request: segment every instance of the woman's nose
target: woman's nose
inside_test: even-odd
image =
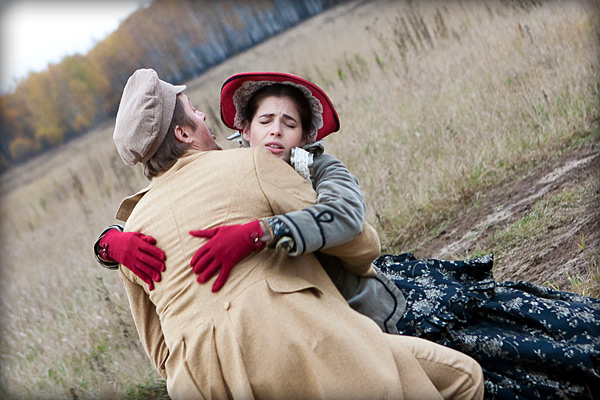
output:
[[[282,136],[282,130],[280,124],[273,124],[270,131],[270,135],[279,137]]]

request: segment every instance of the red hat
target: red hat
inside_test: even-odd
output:
[[[220,111],[222,120],[228,128],[242,130],[241,111],[247,104],[252,94],[260,88],[270,84],[277,83],[289,84],[301,90],[307,98],[312,112],[312,124],[309,142],[317,141],[338,130],[340,126],[338,115],[330,100],[323,90],[314,84],[297,76],[288,73],[272,72],[248,72],[233,75],[224,82],[221,91]]]

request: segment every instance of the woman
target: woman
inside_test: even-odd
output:
[[[598,359],[600,351],[600,304],[598,300],[551,290],[525,283],[494,282],[491,275],[492,257],[466,261],[417,260],[410,255],[384,255],[374,262],[383,281],[391,279],[402,294],[395,297],[407,303],[406,310],[395,324],[400,334],[424,337],[467,353],[480,362],[485,371],[486,398],[591,398],[599,390]],[[279,79],[278,74],[235,74],[223,84],[221,99],[221,117],[228,127],[242,130],[242,140],[249,145],[265,145],[284,158],[291,157],[290,146],[313,142],[319,136],[296,136],[294,144],[265,141],[265,126],[273,122],[273,113],[261,113],[261,107],[270,95],[262,96]],[[229,271],[238,260],[213,260],[220,255],[228,255],[255,233],[239,227],[224,227],[218,230],[192,232],[197,236],[213,238],[194,255],[192,264],[200,282],[205,282],[227,262]],[[267,233],[261,240],[292,255],[318,250],[315,246],[302,247],[304,237],[319,237],[318,226],[298,225],[284,215],[264,221]],[[333,205],[328,210],[335,220],[358,210],[360,218],[354,218],[354,226],[362,226],[364,203],[359,196],[360,204]],[[315,158],[315,169],[312,178],[320,197],[329,190],[335,191],[336,184],[320,174],[319,161],[331,156],[319,155]],[[348,241],[344,230],[327,230],[327,240]],[[319,107],[316,103],[311,123],[313,133],[319,123]],[[304,87],[310,91],[309,84],[286,77],[286,85]],[[277,104],[267,104],[266,110],[277,109]],[[283,124],[284,129],[294,130],[297,126]],[[355,192],[360,193],[355,180],[351,180]],[[343,166],[335,165],[328,170],[333,171]],[[312,93],[305,92],[305,97],[309,100]],[[337,198],[342,204],[345,196]],[[241,234],[232,235],[232,230]],[[226,275],[220,282],[225,283]]]

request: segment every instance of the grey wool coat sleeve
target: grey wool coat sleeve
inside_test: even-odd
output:
[[[358,235],[364,227],[365,203],[356,177],[350,173],[345,165],[336,158],[328,154],[315,155],[311,173],[311,180],[318,197],[318,203],[302,210],[294,211],[278,216],[288,227],[296,244],[295,249],[288,255],[295,256],[314,252],[337,288],[353,309],[375,321],[384,332],[398,334],[397,325],[406,308],[406,300],[400,291],[391,280],[375,268],[377,276],[358,276],[341,267],[339,259],[318,252],[349,241]]]
[[[322,154],[315,157],[311,172],[312,184],[318,195],[317,204],[304,209],[277,216],[288,228],[296,245],[289,255],[296,256],[317,251],[345,243],[357,236],[363,229],[366,208],[363,196],[360,190],[357,178],[349,172],[346,166],[336,158],[328,154]]]

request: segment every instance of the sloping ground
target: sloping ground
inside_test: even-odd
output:
[[[417,248],[416,257],[455,258],[464,258],[489,252],[495,255],[494,275],[497,280],[524,280],[556,287],[562,290],[581,292],[583,286],[591,286],[591,292],[586,288],[586,294],[599,296],[598,280],[600,259],[600,137],[596,134],[584,144],[530,169],[526,174],[478,195],[477,200],[457,213],[438,233],[424,240]]]

